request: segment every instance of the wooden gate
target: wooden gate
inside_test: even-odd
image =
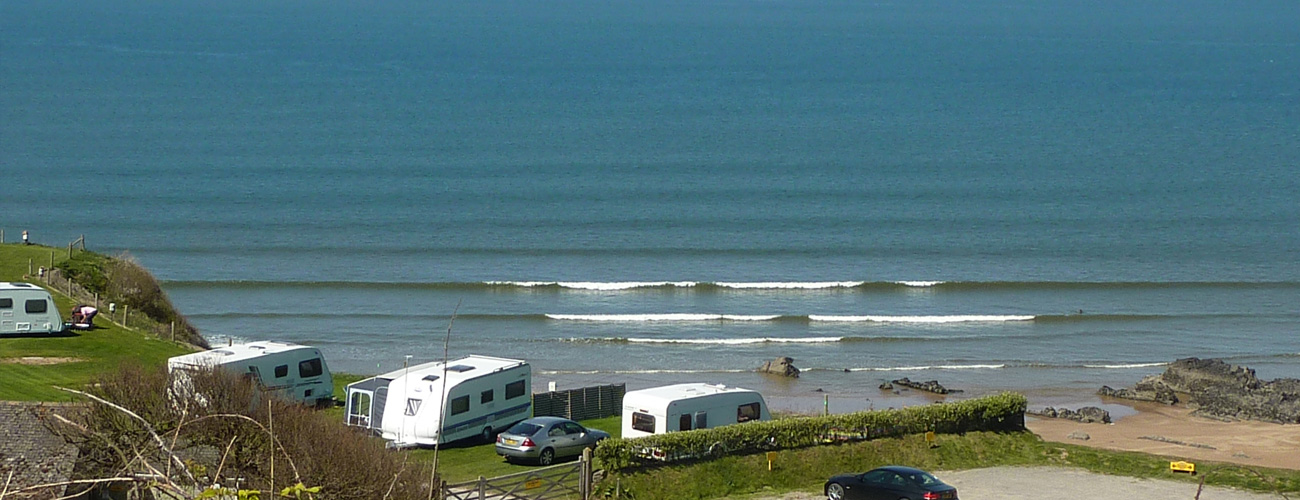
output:
[[[583,455],[577,462],[552,466],[494,478],[486,478],[451,484],[444,484],[441,489],[442,500],[588,500],[591,494],[592,474],[590,451],[586,450]]]

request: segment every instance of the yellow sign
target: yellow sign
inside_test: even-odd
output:
[[[1190,462],[1182,461],[1170,461],[1170,470],[1173,472],[1186,472],[1195,475],[1195,464]]]
[[[936,447],[936,434],[932,431],[928,431],[925,435],[925,440],[931,448]]]
[[[769,471],[773,470],[773,464],[777,456],[777,452],[770,451],[766,453],[766,457],[768,461],[768,465]]]
[[[533,479],[527,481],[524,485],[525,489],[534,489],[542,486],[543,482],[541,479]]]

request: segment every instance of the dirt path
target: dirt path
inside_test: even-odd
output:
[[[958,488],[960,500],[1038,500],[1044,498],[1118,500],[1193,500],[1197,493],[1197,485],[1193,483],[1103,475],[1076,469],[1045,467],[997,467],[991,468],[935,473],[944,481]],[[1282,500],[1283,496],[1254,493],[1208,486],[1200,495],[1200,500]],[[796,492],[780,496],[760,497],[747,497],[747,500],[818,500],[826,498],[818,492]]]

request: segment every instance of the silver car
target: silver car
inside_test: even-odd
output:
[[[599,430],[586,428],[574,421],[558,417],[534,417],[516,424],[498,436],[495,445],[496,453],[504,457],[507,461],[522,460],[534,460],[541,465],[552,465],[556,458],[582,455],[584,448],[594,448],[600,440],[610,437],[608,433]]]

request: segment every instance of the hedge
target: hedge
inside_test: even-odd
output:
[[[957,402],[805,418],[790,418],[655,435],[628,439],[606,439],[600,442],[594,454],[604,468],[613,471],[648,463],[659,463],[721,455],[725,453],[743,453],[804,447],[834,442],[861,440],[934,431],[938,433],[955,433],[990,430],[1022,430],[1028,401],[1022,394],[1007,393]]]

